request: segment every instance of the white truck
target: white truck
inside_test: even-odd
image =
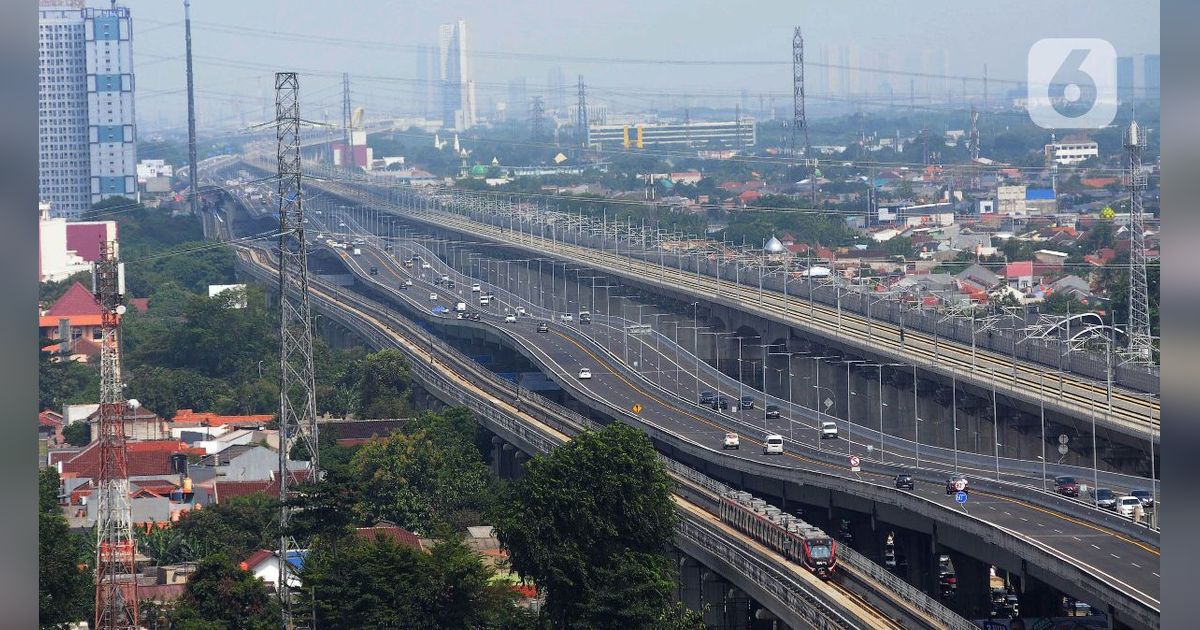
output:
[[[356,256],[360,256],[361,254],[361,250],[359,247],[355,247],[354,249],[353,247],[353,255]]]
[[[455,311],[461,313],[465,312],[467,308],[466,302],[458,301],[455,306]]]

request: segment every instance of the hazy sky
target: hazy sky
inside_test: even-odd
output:
[[[349,71],[356,103],[372,109],[412,110],[416,80],[415,44],[435,44],[439,23],[466,19],[481,115],[489,112],[491,100],[507,98],[505,85],[512,77],[525,76],[532,94],[546,85],[548,69],[561,66],[568,88],[568,103],[573,103],[576,74],[584,74],[592,103],[604,102],[617,109],[706,101],[732,106],[743,89],[752,114],[759,108],[759,94],[777,94],[776,106],[786,108],[791,89],[791,40],[793,26],[802,26],[805,35],[811,107],[819,108],[829,87],[839,90],[838,70],[822,70],[819,62],[882,69],[980,77],[988,63],[990,95],[1014,88],[1024,75],[1029,45],[1043,37],[1099,37],[1109,40],[1121,56],[1159,51],[1159,2],[1146,0],[965,2],[961,0],[811,2],[806,0],[745,2],[614,0],[571,2],[539,0],[471,1],[353,0],[193,0],[193,37],[200,122],[239,112],[250,124],[263,118],[276,69],[301,72],[303,112],[306,118],[340,117],[340,73]],[[126,0],[134,17],[138,112],[144,131],[179,123],[185,115],[182,0]],[[851,86],[876,94],[890,85],[900,99],[909,97],[910,76],[858,73]],[[912,87],[919,93],[962,94],[961,79],[914,79]],[[627,59],[752,63],[633,63]],[[274,37],[269,32],[328,38],[324,41]],[[967,94],[981,92],[982,82],[971,80]]]

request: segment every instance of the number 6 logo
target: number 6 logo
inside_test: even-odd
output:
[[[1031,120],[1040,127],[1051,129],[1069,129],[1102,128],[1111,123],[1117,111],[1116,66],[1116,51],[1108,41],[1094,38],[1052,38],[1039,40],[1030,49],[1028,57],[1027,107]]]

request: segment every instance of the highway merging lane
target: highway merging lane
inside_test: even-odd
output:
[[[711,528],[719,529],[729,538],[740,541],[745,548],[754,550],[757,555],[771,560],[786,571],[785,580],[804,583],[808,589],[821,592],[824,597],[874,628],[903,628],[900,624],[884,615],[861,596],[839,584],[822,581],[806,570],[726,524],[677,493],[673,497],[678,509]],[[542,432],[558,442],[565,442],[570,437],[551,427],[543,424],[535,418],[504,401],[498,400],[454,372],[446,372],[461,388],[476,392],[511,414],[524,417],[526,422],[539,426]],[[432,364],[432,355],[427,354],[423,348],[398,334],[390,333],[394,340],[419,357],[425,356]],[[388,325],[367,313],[343,304],[342,306],[383,330],[391,330]],[[255,264],[262,265],[258,250],[244,250]],[[923,612],[910,606],[908,612],[917,618],[928,619]],[[332,301],[338,299],[314,287],[314,293]]]
[[[1114,386],[1110,412],[1106,386],[1069,373],[1058,381],[1044,379],[1046,368],[985,350],[973,351],[962,344],[934,338],[918,331],[907,330],[904,341],[900,339],[899,328],[819,303],[803,303],[770,290],[761,291],[725,280],[690,273],[607,252],[526,233],[507,231],[453,213],[402,208],[403,214],[443,227],[451,227],[497,240],[533,247],[540,253],[556,255],[575,262],[590,263],[598,268],[676,290],[685,289],[696,295],[732,300],[742,309],[827,335],[833,334],[841,339],[872,350],[886,352],[900,359],[925,361],[920,367],[956,374],[964,380],[979,383],[991,380],[1014,396],[1044,400],[1052,408],[1067,409],[1079,418],[1095,413],[1101,422],[1145,434],[1152,425],[1157,431],[1160,421],[1159,404],[1140,393]],[[337,190],[343,185],[321,182],[321,186]]]
[[[726,416],[685,403],[641,381],[619,362],[609,358],[560,323],[549,323],[549,333],[537,333],[537,322],[524,316],[515,323],[503,323],[501,314],[481,311],[481,321],[506,329],[520,339],[526,349],[554,368],[554,377],[588,393],[593,398],[625,412],[641,404],[640,420],[699,443],[719,447],[726,432],[743,429]],[[972,494],[967,507],[972,515],[1035,541],[1113,581],[1122,583],[1157,607],[1159,586],[1159,550],[1095,525],[1016,500],[977,492]],[[460,298],[456,291],[463,288],[470,299],[470,287],[459,283],[453,295],[447,290],[432,284],[434,272],[452,273],[439,261],[430,261],[435,267],[422,279],[419,267],[410,272],[375,248],[364,248],[361,258],[340,251],[345,262],[361,276],[376,281],[395,298],[407,300],[418,312],[429,313],[430,306],[436,303],[451,309]],[[763,454],[760,446],[745,439],[744,448],[724,455],[780,463],[781,459],[802,468],[846,476],[846,469],[832,466],[789,449],[782,458]],[[940,485],[918,484],[914,493],[953,509],[960,509]],[[887,485],[891,479],[863,472],[861,479]],[[575,379],[581,368],[590,368],[594,377],[586,381]],[[405,279],[412,279],[413,287],[405,292],[396,289]],[[370,277],[364,265],[378,267],[378,276]],[[428,301],[429,293],[439,294],[437,303]]]

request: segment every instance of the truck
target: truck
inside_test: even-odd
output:
[[[461,313],[466,311],[467,307],[466,302],[458,301],[455,306],[455,311]]]
[[[481,306],[488,306],[490,303],[491,296],[486,294],[480,296],[479,301]]]
[[[352,254],[356,256],[360,256],[361,254],[361,250],[359,247],[355,247],[354,246]]]

